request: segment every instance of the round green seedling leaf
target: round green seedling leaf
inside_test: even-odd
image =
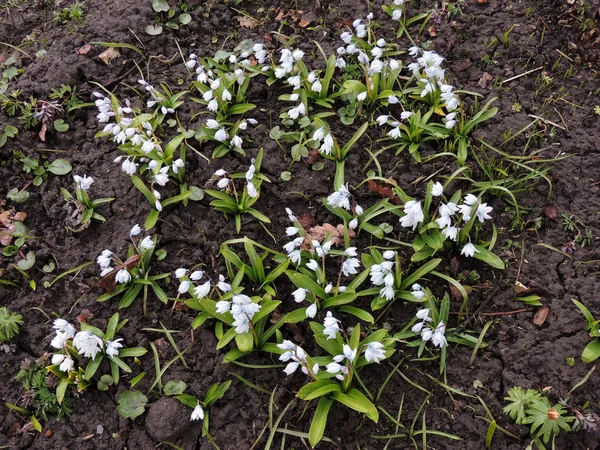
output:
[[[54,121],[54,127],[56,131],[61,132],[65,132],[69,129],[69,125],[66,123],[65,123],[63,119],[58,119]]]
[[[169,10],[169,6],[166,0],[152,0],[152,7],[155,12],[165,12]]]
[[[204,191],[198,187],[196,186],[190,186],[189,189],[192,193],[192,194],[189,198],[189,200],[195,201],[199,201],[203,199],[204,197]]]
[[[186,25],[190,23],[192,19],[191,15],[186,13],[179,15],[179,21],[182,25]]]
[[[26,201],[29,197],[29,195],[30,195],[28,191],[21,191],[17,188],[13,188],[6,194],[6,198],[16,203],[22,203]]]
[[[290,181],[291,179],[291,172],[287,171],[283,171],[280,176],[283,181]]]
[[[122,417],[134,419],[143,414],[145,410],[145,407],[148,401],[146,396],[140,392],[136,391],[126,390],[119,396],[117,410]]]
[[[148,25],[145,30],[148,35],[154,36],[159,35],[162,33],[163,29],[161,25],[155,24],[151,24],[153,25]]]
[[[183,394],[187,386],[186,383],[180,380],[171,380],[166,383],[163,389],[163,394],[169,396],[173,396]]]
[[[52,173],[56,175],[64,175],[68,173],[72,170],[72,167],[68,161],[64,159],[57,159],[49,165],[47,170]]]
[[[36,258],[35,259],[35,254],[33,251],[29,251],[27,254],[25,259],[21,259],[17,264],[18,268],[24,271],[28,270],[29,269],[34,265]]]

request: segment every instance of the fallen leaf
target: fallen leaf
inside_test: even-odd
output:
[[[556,205],[552,205],[545,208],[544,207],[544,212],[545,216],[549,219],[557,222],[558,220],[558,214]]]
[[[53,434],[53,433],[49,428],[44,434],[44,435],[46,438],[50,438]]]
[[[42,126],[39,133],[39,137],[42,142],[45,142],[46,138],[47,125],[44,123],[42,123]]]
[[[431,25],[428,29],[428,32],[431,37],[436,37],[438,34],[435,25]]]
[[[487,87],[489,80],[490,82],[493,78],[494,77],[490,74],[486,72],[485,71],[478,83],[479,86],[485,89]]]
[[[22,222],[26,219],[27,215],[25,212],[16,212],[15,209],[4,210],[2,207],[5,203],[4,201],[0,201],[0,244],[4,246],[8,245],[12,242],[13,238],[13,234],[16,230],[15,222]]]
[[[309,21],[302,20],[297,24],[301,27],[303,27],[303,28],[308,26],[311,22]]]
[[[488,2],[488,0],[477,0],[477,3],[480,4],[487,4]]]
[[[297,220],[300,225],[306,230],[311,228],[316,225],[316,222],[313,217],[307,214],[297,216]]]
[[[402,204],[401,199],[393,193],[392,188],[388,185],[383,185],[376,182],[372,180],[368,180],[368,187],[371,192],[374,192],[385,198],[389,198],[391,202],[395,204]]]
[[[106,65],[110,64],[113,60],[118,58],[119,56],[120,58],[120,53],[116,48],[110,47],[103,52],[99,55],[99,57]]]
[[[533,324],[537,326],[542,326],[545,322],[548,316],[549,312],[549,307],[547,306],[542,306],[536,313],[534,316],[533,320]]]
[[[457,287],[452,284],[449,284],[449,286],[451,293],[453,299],[459,301],[463,299],[462,293],[459,291]],[[470,295],[472,291],[472,287],[470,286],[463,285],[463,287],[467,293],[468,294]]]
[[[239,15],[241,16],[236,16],[234,17],[238,22],[240,26],[248,29],[252,29],[256,27],[258,25],[258,21],[255,20],[247,16]]]
[[[329,234],[329,239],[334,246],[339,246],[344,244],[344,233],[345,229],[344,225],[340,224],[335,227],[327,222],[322,225],[318,225],[313,227],[308,230],[308,234],[305,238],[303,245],[307,245],[310,249],[310,241],[315,240],[322,242]],[[355,232],[349,228],[348,233],[349,238],[354,238]]]

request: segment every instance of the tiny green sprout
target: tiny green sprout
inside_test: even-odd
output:
[[[600,105],[595,105],[594,108],[594,112],[595,114],[600,116]]]
[[[95,180],[91,177],[75,175],[73,178],[75,182],[75,197],[67,190],[61,187],[61,192],[65,200],[68,204],[73,206],[73,211],[70,217],[68,217],[68,229],[74,232],[80,232],[87,228],[90,224],[92,219],[104,222],[107,220],[95,210],[99,204],[111,202],[115,198],[102,198],[91,200],[88,193],[89,189]]]
[[[10,312],[6,307],[0,307],[0,342],[3,342],[11,340],[19,334],[20,328],[23,324],[23,320],[22,316],[14,312]]]

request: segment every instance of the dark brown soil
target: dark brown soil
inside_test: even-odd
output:
[[[529,444],[527,428],[515,426],[502,412],[507,391],[515,385],[537,389],[551,387],[550,399],[558,402],[591,369],[578,358],[590,338],[584,330],[585,320],[570,299],[578,299],[600,318],[599,189],[600,117],[592,111],[599,102],[598,35],[581,30],[581,20],[569,2],[520,0],[478,2],[469,0],[462,4],[462,14],[450,18],[442,11],[434,19],[436,37],[423,33],[421,42],[431,39],[433,48],[447,59],[447,68],[455,87],[484,95],[484,102],[496,96],[499,113],[476,133],[498,147],[508,132],[517,133],[539,116],[561,126],[540,122],[533,146],[544,159],[566,154],[573,156],[556,162],[550,176],[554,188],[548,200],[548,184],[525,185],[519,199],[526,212],[524,232],[512,227],[505,199],[491,199],[501,236],[495,250],[508,262],[504,273],[466,264],[460,271],[475,269],[482,276],[470,297],[470,328],[479,334],[487,320],[496,320],[486,335],[487,345],[469,366],[471,348],[450,348],[446,384],[482,398],[499,425],[523,438],[520,442],[497,431],[492,448],[521,450]],[[48,290],[42,284],[55,278],[40,269],[56,257],[57,274],[94,259],[105,247],[123,255],[131,225],[144,222],[149,205],[112,160],[119,154],[112,142],[94,138],[98,128],[94,107],[78,111],[67,134],[50,133],[43,144],[35,131],[23,131],[0,150],[0,197],[14,187],[23,188],[31,179],[12,160],[13,149],[38,158],[67,158],[77,173],[95,177],[94,192],[117,199],[99,210],[108,220],[75,235],[65,229],[66,212],[59,188],[72,186],[71,177],[50,176],[40,188],[29,187],[31,198],[18,207],[27,213],[27,225],[38,239],[28,239],[27,248],[36,251],[37,263],[29,272],[38,284],[34,292],[11,266],[14,260],[0,256],[0,268],[18,287],[0,286],[0,304],[23,315],[25,322],[13,353],[0,353],[0,448],[69,449],[151,449],[164,440],[187,450],[214,448],[178,402],[153,397],[145,415],[133,421],[121,418],[115,408],[119,394],[128,387],[126,381],[104,393],[91,388],[76,400],[72,418],[47,422],[42,433],[14,434],[14,424],[28,421],[5,407],[4,402],[19,404],[22,389],[14,378],[23,359],[36,359],[48,350],[52,324],[42,312],[74,320],[85,308],[93,314],[92,323],[102,328],[119,304],[98,302],[97,273],[94,264],[59,281]],[[280,47],[275,32],[298,36],[297,45],[312,54],[315,39],[327,50],[337,47],[340,30],[354,19],[367,16],[369,2],[357,0],[322,0],[313,2],[243,1],[238,5],[220,0],[206,3],[187,27],[151,38],[143,30],[154,18],[149,2],[86,0],[85,22],[62,24],[53,19],[53,9],[33,0],[17,7],[0,6],[0,42],[17,46],[33,35],[34,42],[22,48],[31,55],[43,48],[49,53],[35,60],[19,55],[24,72],[10,88],[44,99],[52,89],[70,83],[88,102],[97,82],[126,98],[138,77],[134,61],[150,73],[151,82],[168,81],[173,87],[184,70],[175,41],[185,54],[195,50],[202,57],[247,38],[263,42],[268,35],[270,50]],[[293,398],[303,379],[284,375],[280,369],[256,370],[224,363],[210,326],[191,331],[194,311],[177,311],[151,297],[146,317],[139,300],[121,314],[130,321],[120,333],[130,347],[158,343],[162,365],[176,356],[170,345],[160,345],[163,334],[141,330],[161,326],[181,332],[173,335],[190,368],[176,361],[162,379],[186,381],[189,392],[201,397],[213,383],[233,379],[229,392],[211,409],[211,433],[220,449],[250,449],[268,420],[269,395],[253,390],[229,374],[236,373],[271,392],[276,386],[275,417]],[[192,155],[188,172],[188,182],[203,187],[217,168],[232,170],[244,165],[261,147],[265,149],[264,173],[274,182],[265,186],[256,208],[270,217],[275,242],[256,221],[244,220],[242,234],[278,249],[285,242],[286,206],[321,223],[332,219],[325,209],[315,206],[332,190],[333,165],[315,173],[303,163],[294,164],[292,181],[283,182],[278,175],[289,166],[289,158],[267,134],[278,121],[277,92],[257,83],[248,100],[259,105],[254,116],[261,125],[250,134],[254,142],[247,157],[233,155],[210,163]],[[401,357],[400,371],[432,394],[421,391],[398,376],[392,377],[380,405],[395,415],[403,398],[402,424],[410,425],[425,400],[427,428],[461,436],[460,442],[429,434],[426,447],[441,449],[484,449],[487,426],[485,409],[477,399],[450,393],[427,376],[438,377],[437,365],[410,361],[416,354],[402,347],[393,358],[374,368],[365,382],[375,392]],[[204,201],[166,208],[154,231],[169,256],[155,265],[157,274],[203,262],[212,276],[224,271],[218,248],[223,241],[237,237],[233,220],[227,221]],[[383,449],[386,442],[371,436],[393,434],[396,427],[383,416],[376,425],[347,410],[334,407],[325,435],[337,444],[321,443],[318,448]],[[410,194],[425,187],[412,181],[440,170],[449,175],[454,170],[448,161],[417,166],[405,156],[384,163],[385,176],[395,178]],[[98,60],[99,46],[84,56],[77,49],[96,41],[143,44],[145,54],[158,56],[147,63],[134,52],[123,48],[123,56],[108,66]],[[532,325],[534,310],[495,316],[487,314],[528,309],[513,298],[516,281],[535,291],[551,311],[542,327]],[[600,378],[595,371],[584,386],[573,392],[571,403],[600,411]],[[583,221],[594,237],[589,246],[569,245],[574,236],[561,227],[560,214],[570,214]],[[555,444],[558,449],[600,449],[598,434],[579,432],[561,435]],[[296,401],[279,426],[307,433],[314,405],[304,414],[304,402]],[[356,153],[348,161],[346,177],[352,186],[363,180],[367,155]],[[276,20],[278,12],[293,7],[303,10],[310,27]],[[146,369],[148,376],[136,387],[145,393],[155,376],[150,351],[133,373]],[[308,443],[289,435],[283,446],[278,432],[272,448],[308,448]],[[501,147],[510,154],[520,154],[531,130]],[[261,20],[254,29],[241,28],[236,18],[242,10]],[[394,326],[412,315],[399,305],[386,320]],[[489,46],[490,41],[512,27],[509,49],[499,43]],[[415,448],[409,439],[394,439],[387,449]],[[417,1],[410,13],[427,10],[442,2]],[[358,191],[358,202],[367,204],[377,196],[365,188]],[[500,81],[539,67],[543,69],[498,87]],[[379,0],[371,7],[376,19],[387,25]],[[246,357],[245,363],[272,364],[268,357]],[[370,245],[369,237],[361,236],[354,242],[360,249]],[[585,17],[597,25],[597,3]],[[553,79],[547,88],[540,89],[542,72]],[[569,258],[538,243],[568,250]],[[177,296],[176,282],[166,287],[169,297]],[[281,286],[284,302],[289,301],[290,286]],[[0,44],[0,55],[10,55],[13,48]],[[559,220],[553,220],[547,206],[555,206]],[[269,430],[255,448],[264,448]],[[0,111],[0,123],[13,121]],[[209,156],[213,149],[207,146],[198,150]],[[392,29],[382,31],[392,40]]]

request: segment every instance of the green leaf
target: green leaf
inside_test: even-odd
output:
[[[353,315],[363,321],[370,323],[374,323],[374,319],[372,315],[365,311],[359,308],[351,306],[343,305],[337,308],[338,311]]]
[[[64,175],[68,173],[72,170],[72,167],[68,161],[64,159],[57,159],[49,165],[47,170],[52,173],[56,175]]]
[[[302,387],[298,392],[296,396],[306,401],[318,398],[333,392],[341,392],[341,387],[339,383],[335,381],[331,380],[320,380],[318,381],[312,382]]]
[[[146,396],[140,392],[136,391],[126,390],[119,396],[117,410],[122,417],[134,419],[144,413],[146,404],[147,404],[148,400]]]
[[[6,198],[16,203],[21,203],[26,202],[30,195],[28,191],[22,190],[22,191],[17,188],[13,188],[6,194]]]
[[[190,186],[189,189],[192,193],[189,197],[189,200],[194,201],[199,201],[203,199],[204,197],[204,191],[200,188],[196,186]]]
[[[186,13],[179,15],[179,21],[182,25],[186,25],[190,23],[192,19],[191,15],[187,13]]]
[[[183,394],[187,386],[186,383],[180,380],[169,380],[165,385],[163,389],[163,394],[169,396],[173,396]]]
[[[280,176],[283,181],[290,181],[291,179],[291,172],[287,171],[285,171],[281,173]]]
[[[285,273],[296,287],[305,289],[309,291],[321,299],[326,299],[330,296],[325,292],[323,288],[317,284],[317,283],[307,276],[297,272],[290,271],[286,271]]]
[[[227,112],[228,115],[237,115],[242,114],[255,108],[256,108],[256,105],[248,103],[246,104],[240,104],[234,105],[229,108]]]
[[[582,354],[581,358],[584,363],[589,363],[594,361],[600,357],[600,338],[596,338],[585,347]]]
[[[17,264],[18,268],[24,271],[25,271],[31,268],[34,264],[36,260],[34,251],[29,251],[27,254],[25,259],[21,259]]]
[[[492,267],[503,270],[505,266],[504,262],[495,254],[491,252],[487,249],[483,247],[478,245],[474,245],[474,246],[478,252],[475,252],[474,257],[484,262]]]
[[[329,410],[334,401],[327,397],[321,397],[318,404],[310,427],[309,434],[309,442],[313,448],[319,443],[323,436],[326,427]]]
[[[352,388],[347,393],[335,392],[331,395],[333,399],[357,411],[362,413],[375,422],[377,422],[379,417],[377,408],[373,404],[372,402],[368,400],[366,396],[356,389]]]
[[[69,125],[66,123],[65,123],[63,119],[59,119],[55,120],[53,125],[54,125],[55,130],[59,132],[65,132],[69,129]]]
[[[251,332],[244,333],[235,335],[235,339],[237,346],[239,350],[245,353],[252,352],[254,345],[254,340],[253,336]]]
[[[165,12],[169,11],[169,6],[166,0],[152,0],[152,7],[155,12]]]
[[[148,35],[154,36],[159,35],[162,33],[163,29],[161,25],[157,24],[151,24],[146,27],[145,30]]]

